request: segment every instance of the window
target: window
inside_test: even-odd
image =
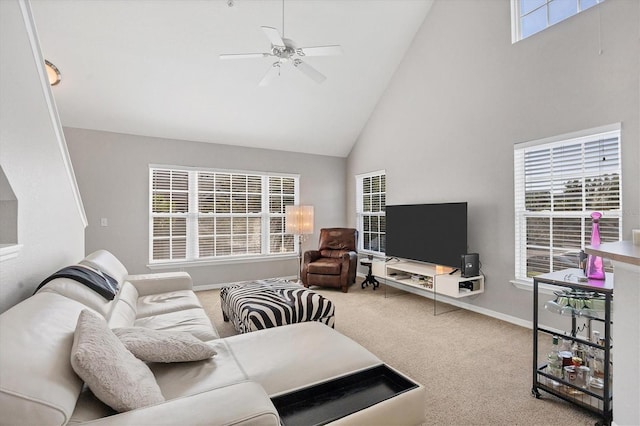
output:
[[[512,0],[512,38],[513,42],[519,41],[543,30],[582,11],[594,6],[605,0]]]
[[[386,195],[386,179],[384,170],[356,176],[357,199],[357,228],[359,232],[359,251],[369,252],[373,254],[384,254],[385,250],[385,243],[386,221],[385,215]]]
[[[196,260],[241,258],[291,253],[295,253],[294,235],[285,234],[284,227],[285,206],[296,204],[297,200],[299,176],[216,170],[200,170],[185,168],[150,166],[150,263],[160,263],[171,261],[191,261]]]
[[[622,216],[620,146],[620,126],[616,125],[552,139],[521,144],[517,144],[514,150],[516,279],[526,280],[540,274],[578,266],[579,251],[589,244],[592,230],[590,214],[595,210],[604,214],[600,222],[601,242],[621,240]]]

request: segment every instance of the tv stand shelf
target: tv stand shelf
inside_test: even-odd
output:
[[[407,260],[392,260],[386,262],[380,261],[372,263],[373,275],[384,280],[387,285],[406,291],[434,299],[434,313],[436,294],[456,299],[484,293],[484,276],[462,277],[459,271],[451,272],[456,269]]]

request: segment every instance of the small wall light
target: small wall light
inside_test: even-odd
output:
[[[45,66],[47,73],[48,79],[51,86],[54,86],[61,82],[61,74],[57,67],[52,63],[49,61],[45,59]]]

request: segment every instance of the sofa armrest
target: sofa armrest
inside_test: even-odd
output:
[[[279,416],[271,401],[263,388],[255,382],[247,381],[211,390],[186,397],[169,400],[162,403],[90,421],[82,424],[91,425],[108,425],[129,426],[152,425],[174,425],[178,424],[189,425],[244,425],[248,426],[259,425],[279,425]]]
[[[185,272],[168,272],[166,273],[155,273],[147,274],[127,275],[124,280],[129,282],[135,287],[138,292],[139,296],[143,296],[180,290],[193,290],[192,280],[189,274]]]

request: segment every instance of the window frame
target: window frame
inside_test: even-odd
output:
[[[386,217],[386,172],[384,169],[356,175],[356,227],[359,233],[358,244],[358,251],[364,254],[378,256],[385,256],[385,252],[373,250],[364,246],[365,237],[364,224],[364,216],[379,217]],[[376,192],[376,194],[380,194],[384,196],[384,200],[381,204],[381,210],[376,212],[364,212],[363,199],[364,195],[364,179],[370,177],[374,177],[377,176],[384,176],[385,180],[385,191],[380,192]],[[379,235],[386,235],[386,225],[385,227],[385,231],[376,233]]]
[[[557,148],[561,146],[574,146],[581,143],[581,153],[584,153],[584,148],[586,144],[617,137],[617,153],[618,163],[615,170],[618,176],[619,209],[599,210],[604,212],[603,219],[609,219],[614,218],[618,220],[618,240],[622,239],[623,219],[622,215],[623,207],[623,197],[622,160],[621,155],[622,147],[621,126],[619,122],[615,124],[523,143],[514,144],[514,218],[515,232],[514,241],[515,257],[514,268],[515,282],[529,284],[533,283],[533,277],[528,277],[527,252],[528,245],[527,226],[527,217],[548,217],[552,219],[581,219],[581,236],[580,249],[584,249],[588,242],[591,229],[590,214],[593,210],[587,208],[585,201],[588,197],[586,187],[582,188],[580,195],[582,202],[582,210],[564,210],[554,211],[552,206],[550,210],[539,212],[535,211],[527,212],[525,201],[526,188],[524,156],[526,152]],[[585,172],[584,157],[580,160],[581,168],[581,179],[593,178],[597,174]],[[553,233],[549,233],[548,253],[553,253],[554,249]],[[549,264],[552,271],[554,257],[550,255]],[[609,172],[603,172],[600,176],[609,174]],[[556,249],[562,245],[555,244]],[[548,166],[551,170],[553,162]]]
[[[155,164],[149,164],[148,221],[148,267],[155,268],[192,265],[234,263],[252,261],[265,261],[296,257],[298,249],[294,237],[284,233],[284,221],[282,233],[273,233],[292,240],[292,251],[271,253],[270,240],[272,235],[271,230],[271,219],[276,217],[284,220],[285,214],[284,209],[286,204],[281,204],[282,212],[270,212],[270,201],[272,196],[270,182],[274,178],[293,179],[293,204],[298,204],[299,198],[300,178],[298,174],[196,167]],[[259,217],[261,225],[260,244],[260,253],[229,254],[206,256],[199,256],[199,219],[207,217],[217,218],[226,217]],[[199,174],[238,175],[249,177],[260,177],[261,185],[260,213],[253,212],[235,213],[231,212],[221,213],[216,212],[206,213],[199,210],[199,195],[209,191],[199,189]],[[186,172],[188,176],[188,208],[186,213],[154,213],[153,208],[154,185],[153,178],[155,170],[165,170],[179,172]],[[184,259],[154,259],[154,229],[154,217],[164,217],[167,216],[186,217],[186,255]],[[248,186],[245,192],[236,192],[248,196],[249,191]],[[233,187],[229,192],[230,199],[233,199]],[[245,241],[245,248],[250,245]],[[250,203],[247,197],[246,205]]]
[[[543,0],[544,4],[535,8],[523,15],[521,15],[521,0],[511,0],[511,17],[512,39],[512,45],[520,41],[535,35],[549,28],[554,25],[558,24],[584,11],[597,6],[606,0],[595,0],[596,3],[585,8],[582,7],[582,2],[586,0],[576,0],[576,12],[554,23],[549,23],[549,6],[554,0]],[[546,9],[547,22],[545,27],[524,37],[522,35],[522,18],[542,8]]]

